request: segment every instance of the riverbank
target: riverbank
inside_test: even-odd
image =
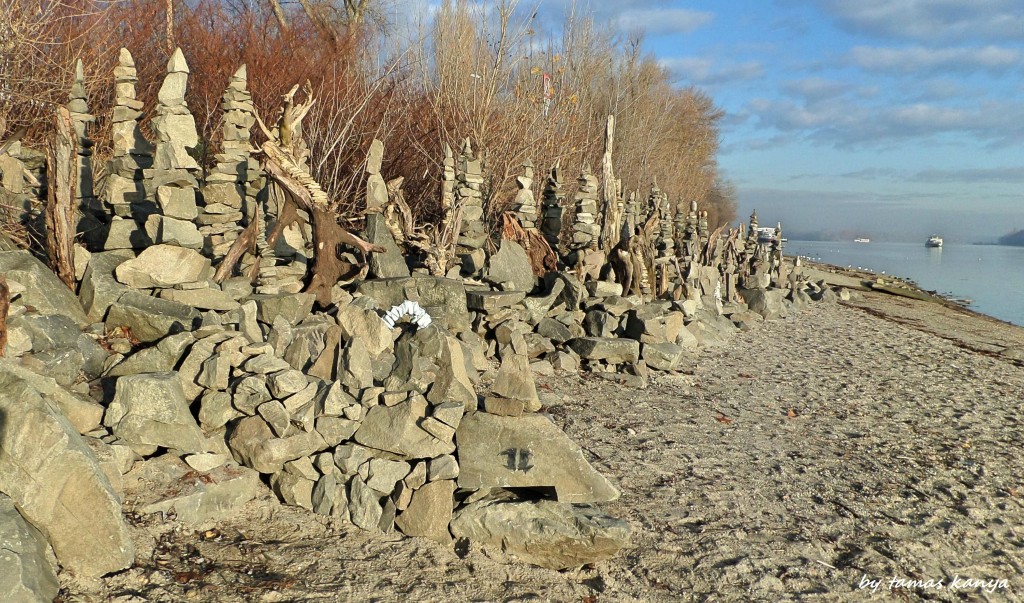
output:
[[[1011,600],[1024,594],[1024,553],[1015,527],[1024,524],[1024,440],[1019,409],[1024,376],[1017,361],[979,347],[983,341],[1024,344],[1024,330],[964,311],[936,319],[936,305],[869,292],[847,304],[822,302],[737,334],[724,347],[703,349],[679,374],[656,376],[646,390],[631,389],[590,375],[538,379],[549,414],[585,451],[592,463],[622,489],[621,499],[603,506],[608,513],[628,520],[633,528],[632,544],[609,561],[574,571],[554,572],[491,556],[475,546],[450,548],[420,539],[376,535],[276,502],[268,492],[232,520],[190,529],[154,517],[135,517],[132,528],[140,562],[133,568],[99,583],[70,585],[84,600],[143,601],[580,601],[791,600],[811,597],[826,601],[869,600]],[[953,590],[954,578],[992,581],[990,589]]]

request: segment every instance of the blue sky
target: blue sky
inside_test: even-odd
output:
[[[1024,0],[819,0],[645,1],[619,2],[591,0],[589,7],[599,19],[625,31],[644,26],[647,47],[682,85],[694,85],[706,90],[727,113],[722,132],[721,169],[738,187],[741,216],[756,208],[764,224],[781,220],[788,232],[833,231],[881,239],[919,241],[936,231],[951,241],[987,241],[1024,226]],[[545,11],[562,2],[543,2]]]

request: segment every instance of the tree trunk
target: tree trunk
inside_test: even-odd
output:
[[[56,117],[56,131],[47,151],[47,165],[48,195],[45,216],[47,236],[47,250],[51,268],[61,280],[74,292],[75,286],[74,256],[75,214],[74,202],[77,177],[77,159],[74,141],[74,132],[70,114],[66,108],[58,106]]]
[[[174,0],[165,0],[165,25],[166,29],[165,33],[167,50],[169,55],[174,53],[175,47],[174,22]]]
[[[7,325],[6,321],[9,309],[10,299],[10,290],[4,277],[0,275],[0,357],[4,357],[6,348],[7,338]]]
[[[282,32],[287,32],[289,29],[289,25],[286,18],[280,3],[279,0],[269,0],[271,8],[279,27]]]

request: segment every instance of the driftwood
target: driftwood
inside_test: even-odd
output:
[[[5,278],[0,275],[0,357],[4,357],[6,348],[7,338],[7,316],[9,311],[10,299],[10,290]]]
[[[257,254],[256,245],[259,217],[259,210],[258,205],[254,208],[253,216],[249,224],[234,241],[218,267],[213,280],[219,284],[231,276],[235,267],[246,252],[256,256],[257,265],[250,275],[250,281],[254,281],[258,270],[258,264],[259,258]]]
[[[268,245],[273,245],[285,227],[299,219],[298,209],[304,210],[312,220],[314,252],[312,275],[306,290],[314,293],[322,305],[330,304],[330,288],[340,280],[352,277],[366,270],[366,265],[355,266],[341,259],[339,246],[343,244],[353,247],[363,254],[386,251],[383,247],[366,242],[338,224],[328,197],[303,164],[309,153],[302,139],[301,122],[315,102],[309,82],[304,85],[305,102],[296,103],[294,99],[299,87],[295,85],[283,98],[283,104],[274,128],[268,128],[257,114],[256,121],[268,139],[261,145],[264,169],[285,197],[278,219],[268,240]]]
[[[536,231],[526,231],[512,212],[505,212],[502,217],[503,224],[502,233],[502,238],[516,242],[526,251],[530,261],[532,270],[535,276],[542,277],[548,272],[557,270],[557,257],[544,236]]]
[[[48,190],[45,214],[47,251],[51,267],[61,281],[71,289],[75,289],[74,253],[75,215],[74,199],[77,180],[77,160],[75,148],[75,135],[69,111],[64,107],[57,107],[55,135],[47,150],[47,170]]]
[[[614,115],[607,115],[604,152],[602,159],[602,210],[603,222],[600,237],[600,249],[607,251],[616,247],[620,241],[622,219],[621,210],[618,203],[618,194],[612,160],[614,137]]]

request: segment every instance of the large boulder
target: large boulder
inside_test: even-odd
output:
[[[477,412],[468,414],[463,418],[456,432],[460,470],[458,486],[464,489],[509,488],[553,488],[558,501],[572,503],[586,503],[607,501],[617,499],[620,492],[584,458],[581,448],[567,436],[546,416],[535,414],[512,417]]]
[[[49,603],[53,601],[59,591],[59,583],[56,576],[56,561],[50,548],[42,534],[21,516],[12,500],[0,492],[0,600],[12,602],[29,602]]]
[[[194,250],[170,245],[154,245],[145,249],[135,258],[125,261],[116,267],[115,274],[118,281],[132,288],[165,288],[180,284],[199,281],[212,276],[210,261]]]
[[[455,487],[455,482],[451,480],[433,481],[414,491],[408,506],[396,519],[395,524],[405,535],[427,538],[443,544],[450,543],[452,539],[448,529],[452,516],[452,504]]]
[[[372,299],[381,309],[388,310],[406,301],[415,301],[430,315],[434,322],[457,334],[470,329],[470,315],[468,311],[465,287],[462,281],[438,277],[417,275],[406,278],[376,279],[365,281],[357,288],[358,292]]]
[[[25,380],[8,371],[0,371],[0,473],[0,490],[10,496],[26,519],[47,537],[61,566],[72,573],[86,577],[95,577],[129,567],[134,561],[134,550],[118,499],[94,454],[75,429],[51,403]]]
[[[751,311],[759,314],[768,320],[783,318],[788,314],[788,310],[785,299],[789,292],[787,289],[743,289],[741,294]]]
[[[158,446],[190,453],[206,452],[205,437],[190,411],[178,373],[168,372],[125,376],[118,379],[113,400],[107,409],[103,424],[111,429],[112,433],[141,454],[152,454]]]
[[[0,274],[4,274],[8,281],[15,281],[24,287],[18,303],[35,308],[40,314],[62,314],[69,317],[79,325],[83,326],[89,323],[84,310],[73,292],[57,278],[55,274],[39,260],[26,251],[0,251]]]
[[[134,251],[128,250],[115,250],[99,253],[94,253],[90,256],[89,263],[83,276],[79,289],[79,299],[89,321],[95,322],[103,320],[109,308],[129,287],[117,281],[114,275],[115,269],[124,262],[135,257]]]
[[[377,213],[367,215],[365,234],[367,242],[383,247],[386,252],[370,254],[368,259],[370,275],[379,278],[410,277],[410,271],[402,251],[398,246],[393,237],[382,214]]]
[[[201,314],[193,307],[167,300],[152,297],[138,291],[128,290],[111,306],[107,314],[106,323],[108,332],[118,327],[127,327],[133,336],[143,342],[153,342],[172,334],[193,330],[200,325]]]
[[[596,337],[574,338],[567,342],[568,347],[578,354],[582,358],[588,360],[602,360],[611,364],[635,363],[639,360],[640,346],[638,341],[630,339]]]
[[[204,470],[194,469],[175,455],[168,454],[137,464],[135,468],[124,476],[126,493],[133,500],[135,510],[144,514],[173,512],[180,522],[201,522],[229,517],[240,507],[255,497],[259,491],[261,484],[258,472],[231,462]]]
[[[488,265],[486,279],[507,291],[524,291],[528,293],[534,289],[536,280],[529,257],[524,249],[518,243],[508,240],[502,240],[499,250],[488,259]]]
[[[602,514],[595,508],[556,503],[552,501],[485,501],[473,502],[460,510],[451,522],[451,532],[457,538],[465,538],[516,556],[522,561],[547,568],[559,570],[577,567],[606,560],[628,543],[631,529],[627,522]]]
[[[81,435],[99,427],[104,413],[104,407],[92,400],[78,395],[62,387],[51,377],[38,374],[8,359],[0,358],[0,372],[7,372],[23,380],[35,390],[44,396],[58,408],[62,414]]]

